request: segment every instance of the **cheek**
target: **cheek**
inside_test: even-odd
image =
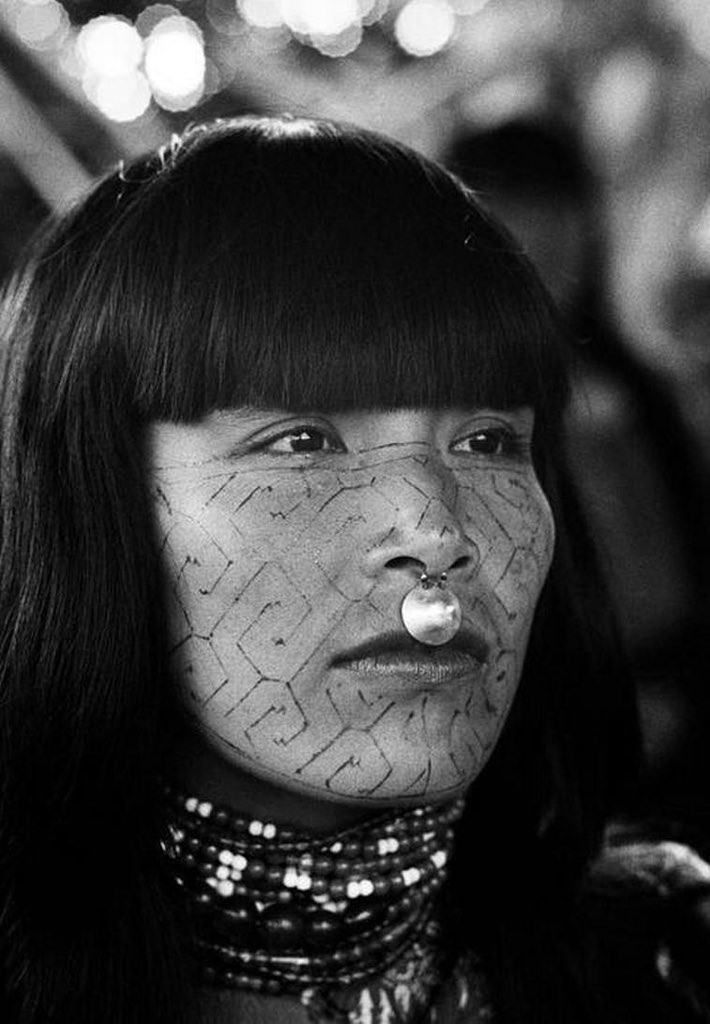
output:
[[[526,638],[535,608],[551,564],[555,535],[553,518],[549,504],[537,481],[522,474],[492,473],[485,483],[465,490],[465,520],[467,533],[479,552],[478,575],[496,611],[496,618],[505,622],[512,631]]]
[[[378,499],[371,486],[365,487],[350,479],[345,487],[335,474],[323,474],[321,479],[294,473],[284,482],[265,485],[249,475],[231,476],[221,484],[216,495],[203,489],[189,493],[178,485],[161,487],[166,500],[156,507],[171,604],[171,639],[176,666],[195,698],[212,700],[214,691],[230,676],[232,681],[219,696],[235,704],[235,688],[245,692],[260,679],[267,678],[286,683],[314,660],[316,651],[353,602],[366,597],[371,586],[356,569],[367,542],[369,524],[374,513],[391,517],[386,508],[371,509]]]

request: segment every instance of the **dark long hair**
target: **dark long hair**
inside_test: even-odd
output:
[[[533,404],[537,412],[533,457],[556,518],[559,541],[537,613],[519,695],[500,746],[472,790],[453,871],[457,895],[476,927],[453,926],[462,945],[475,941],[489,961],[494,985],[525,949],[532,958],[501,991],[500,1006],[516,1021],[572,1021],[570,996],[549,994],[534,963],[549,960],[544,977],[565,976],[558,992],[575,992],[574,972],[563,967],[561,931],[536,923],[540,901],[548,898],[547,922],[564,919],[628,767],[634,742],[629,685],[617,660],[592,553],[562,466],[562,417],[566,394],[565,350],[547,293],[511,238],[482,213],[472,194],[447,172],[404,147],[367,132],[319,121],[245,118],[193,129],[166,148],[107,177],[77,208],[43,233],[9,288],[2,309],[2,478],[0,596],[0,939],[3,991],[10,1019],[29,1023],[122,1024],[189,1020],[179,913],[165,888],[157,853],[161,829],[156,780],[175,709],[165,662],[161,577],[145,483],[144,424],[159,417],[188,422],[216,408],[259,403],[293,410]]]

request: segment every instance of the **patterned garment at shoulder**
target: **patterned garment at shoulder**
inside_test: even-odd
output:
[[[313,1024],[493,1024],[494,1018],[485,978],[478,958],[471,954],[460,957],[451,969],[444,970],[440,955],[436,951],[436,942],[417,941],[406,954],[375,979],[331,994],[319,989],[313,989],[303,994],[302,1001],[309,1011]]]

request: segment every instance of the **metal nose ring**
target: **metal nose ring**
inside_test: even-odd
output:
[[[447,586],[447,573],[431,575],[427,572],[425,566],[417,584],[406,594],[401,604],[400,613],[405,629],[415,639],[430,646],[439,646],[448,642],[454,637],[461,625],[462,617],[460,601],[454,592]]]

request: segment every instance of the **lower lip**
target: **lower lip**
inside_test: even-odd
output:
[[[369,677],[374,681],[394,683],[402,681],[415,686],[435,687],[454,682],[470,682],[481,674],[485,664],[472,655],[462,652],[434,653],[421,657],[407,653],[391,652],[340,662],[335,666],[364,677]]]

